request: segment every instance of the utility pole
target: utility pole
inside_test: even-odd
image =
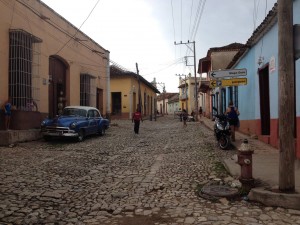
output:
[[[295,149],[294,130],[295,121],[294,123],[295,115],[295,85],[293,45],[293,0],[278,0],[278,38],[279,60],[278,72],[279,86],[279,118],[279,190],[285,192],[295,192]]]
[[[174,44],[177,45],[185,44],[193,53],[194,63],[194,70],[195,86],[195,93],[194,91],[195,95],[194,97],[195,99],[195,103],[194,108],[195,106],[196,121],[198,121],[198,93],[197,82],[196,65],[196,54],[195,45],[195,41],[191,42],[189,41],[185,43],[184,43],[181,41],[180,43],[176,43],[176,42],[175,40]],[[189,44],[193,44],[193,49],[190,48]],[[191,66],[193,65],[188,65]]]
[[[138,109],[140,113],[142,113],[142,109],[141,98],[140,81],[139,75],[138,64],[139,63],[136,63],[137,76],[138,84]]]

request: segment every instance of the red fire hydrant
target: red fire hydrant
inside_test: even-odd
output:
[[[245,191],[250,191],[250,189],[254,187],[254,180],[252,176],[252,155],[254,151],[251,149],[247,139],[244,139],[243,143],[241,145],[239,150],[238,148],[238,162],[237,162],[241,167],[241,174],[239,178],[239,180],[241,183]]]

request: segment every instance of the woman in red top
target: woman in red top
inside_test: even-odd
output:
[[[142,119],[142,115],[140,111],[137,109],[135,113],[134,113],[132,118],[132,122],[134,122],[134,131],[137,135],[139,132],[140,121],[144,121]]]

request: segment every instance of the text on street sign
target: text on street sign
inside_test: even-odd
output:
[[[245,69],[234,69],[230,70],[220,70],[210,71],[209,74],[210,78],[214,79],[219,78],[229,77],[246,76],[247,74],[247,70]]]
[[[229,79],[215,80],[211,80],[210,83],[210,87],[215,88],[213,87],[228,86],[232,86],[247,85],[247,78],[232,78],[234,79]]]

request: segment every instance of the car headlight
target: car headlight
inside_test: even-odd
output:
[[[74,129],[75,127],[76,129],[76,123],[74,122],[70,124],[70,128]]]
[[[44,121],[42,121],[41,124],[42,127],[46,125],[46,122]]]

